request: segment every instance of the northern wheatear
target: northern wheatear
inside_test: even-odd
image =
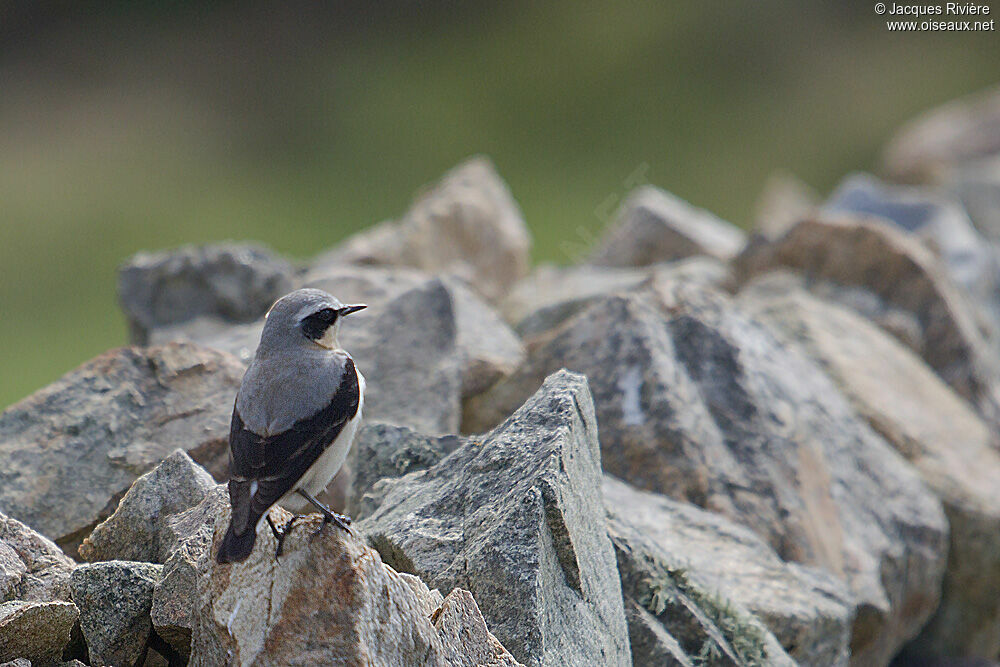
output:
[[[233,515],[216,557],[220,563],[246,560],[253,549],[258,524],[265,517],[278,541],[278,554],[290,523],[280,532],[271,521],[267,510],[276,503],[296,514],[313,505],[329,521],[348,531],[349,518],[333,512],[314,497],[322,492],[343,465],[362,417],[365,383],[351,356],[339,346],[337,336],[342,317],[367,307],[363,305],[345,305],[327,293],[316,289],[300,289],[279,299],[268,312],[257,351],[242,380],[233,411],[230,438],[231,478],[228,485]]]

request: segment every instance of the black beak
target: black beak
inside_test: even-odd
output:
[[[367,308],[367,304],[357,304],[353,305],[349,305],[345,306],[338,311],[340,316],[345,316],[350,314],[361,310]]]

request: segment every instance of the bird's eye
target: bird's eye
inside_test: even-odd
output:
[[[326,308],[310,315],[304,318],[301,323],[302,330],[305,336],[313,340],[317,340],[323,336],[328,328],[335,322],[338,316],[337,311],[331,308]]]

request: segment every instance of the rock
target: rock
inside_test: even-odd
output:
[[[791,173],[780,171],[769,174],[756,205],[755,216],[755,232],[769,238],[777,238],[785,233],[800,220],[812,216],[821,201],[818,193]]]
[[[376,512],[356,525],[391,567],[413,573],[440,590],[463,588],[472,591],[492,631],[519,661],[534,665],[596,664],[607,665],[629,664],[629,650],[619,584],[612,549],[604,529],[600,490],[600,459],[593,406],[584,377],[563,372],[554,374],[530,400],[497,429],[462,446],[430,468],[382,482],[384,498]]]
[[[150,613],[154,586],[161,579],[163,566],[154,564],[122,561],[109,561],[79,566],[72,574],[73,599],[80,610],[80,623],[87,645],[91,663],[95,665],[131,666],[140,665],[145,657],[152,628]]]
[[[603,493],[611,538],[616,547],[621,571],[642,567],[632,561],[656,563],[662,572],[684,570],[686,578],[701,590],[709,591],[759,618],[776,637],[797,663],[816,665],[846,665],[854,603],[845,585],[825,572],[784,562],[756,535],[718,515],[650,493],[639,491],[609,476],[604,476]],[[642,600],[630,598],[624,574],[623,588],[626,598],[642,607]],[[633,644],[633,661],[637,664],[651,664],[639,658]]]
[[[371,514],[382,498],[372,495],[372,487],[382,478],[396,478],[417,470],[424,470],[436,464],[451,452],[469,441],[465,438],[453,435],[437,437],[427,436],[407,428],[377,423],[370,423],[362,426],[357,435],[354,447],[349,455],[352,465],[353,474],[350,497],[346,505],[347,513],[356,520]]]
[[[280,665],[350,664],[463,666],[482,665],[512,666],[519,665],[489,632],[469,593],[455,589],[435,611],[431,605],[435,595],[415,577],[398,574],[358,537],[323,523],[318,515],[310,515],[297,522],[285,542],[280,564],[274,557],[275,541],[265,523],[258,535],[258,545],[246,562],[218,566],[211,557],[200,558],[199,600],[190,666],[227,664]],[[215,543],[220,541],[229,516],[226,511],[216,523]],[[279,524],[291,516],[274,508]]]
[[[108,516],[130,484],[180,446],[218,477],[228,476],[228,436],[233,400],[243,372],[241,364],[228,354],[188,344],[171,344],[149,348],[122,348],[103,354],[0,414],[0,460],[7,462],[0,471],[0,505],[5,512],[49,536],[66,549],[73,549],[95,524]]]
[[[62,601],[36,602],[13,601],[0,604],[0,660],[5,662],[19,659],[26,659],[40,665],[45,665],[59,662],[64,648],[69,644],[71,631],[79,616],[79,611],[74,603]]]
[[[248,243],[222,243],[202,246],[186,246],[173,250],[154,253],[139,253],[128,259],[119,271],[119,297],[130,325],[132,342],[138,344],[147,344],[149,331],[155,328],[187,321],[199,316],[214,315],[231,322],[247,322],[262,316],[277,298],[292,290],[293,269],[289,263],[262,246]]]
[[[972,402],[989,424],[1000,424],[1000,358],[989,347],[973,309],[964,296],[947,277],[937,259],[917,241],[883,223],[873,220],[838,218],[824,218],[802,221],[777,241],[752,244],[735,263],[738,277],[742,283],[759,274],[784,269],[800,272],[810,291],[859,311],[911,347],[958,393]]]
[[[336,248],[317,259],[317,264],[365,264],[405,266],[457,277],[471,285],[488,301],[496,302],[516,280],[527,274],[530,263],[530,236],[519,209],[508,189],[487,158],[477,156],[460,165],[444,176],[438,184],[417,198],[402,220],[395,223],[386,222],[352,237]]]
[[[892,179],[910,182],[925,182],[939,180],[954,166],[1000,152],[1000,88],[993,88],[965,98],[955,100],[923,114],[904,126],[891,140],[884,151],[883,162],[885,170]]]
[[[697,209],[674,195],[652,186],[642,186],[631,193],[617,214],[615,221],[608,230],[589,259],[589,263],[605,266],[626,267],[643,266],[698,255],[705,255],[723,260],[732,259],[746,243],[745,234],[738,228],[701,209]]]
[[[47,538],[20,522],[0,512],[0,602],[15,600],[31,602],[70,601],[71,597],[69,579],[75,563],[65,555],[59,547]]]
[[[589,307],[529,347],[529,362],[510,378],[477,399],[479,427],[504,413],[552,371],[563,367],[588,376],[601,429],[603,469],[637,487],[715,511],[751,528],[785,560],[824,568],[848,583],[858,608],[852,632],[852,653],[857,661],[886,662],[903,643],[914,636],[935,609],[945,561],[947,525],[939,502],[925,487],[914,470],[862,421],[825,375],[793,348],[783,345],[719,293],[694,285],[661,281],[638,293],[611,296]]]
[[[154,589],[150,615],[154,630],[175,651],[186,661],[190,656],[192,631],[195,623],[195,614],[198,604],[199,560],[208,557],[217,518],[230,511],[227,485],[218,485],[208,492],[200,503],[193,508],[167,518],[167,532],[172,536],[166,541],[174,546],[163,567],[162,577]]]
[[[1000,265],[992,247],[983,240],[960,205],[940,193],[917,187],[890,186],[867,174],[854,174],[845,179],[836,189],[824,206],[825,211],[832,214],[853,214],[861,216],[876,216],[915,236],[932,250],[940,255],[951,279],[975,297],[974,302],[990,319],[995,339],[1000,328],[1000,301],[994,301],[1000,292]]]
[[[690,258],[638,268],[622,268],[584,265],[569,267],[542,266],[515,286],[502,305],[506,318],[514,324],[517,331],[528,342],[551,330],[592,303],[610,294],[631,291],[647,281],[674,280],[716,287],[728,287],[732,277],[728,265],[711,257],[695,256]]]
[[[408,291],[444,284],[451,299],[457,350],[460,355],[462,398],[479,394],[510,373],[524,360],[524,349],[519,338],[491,307],[486,304],[461,281],[447,276],[439,280],[419,271],[338,265],[324,265],[311,271],[307,276],[306,286],[322,289],[354,302],[368,303],[370,311],[357,314],[361,323],[374,322],[378,313],[398,306],[400,297]],[[344,328],[345,346],[348,339],[348,331]],[[350,341],[355,344],[360,335]]]
[[[12,661],[4,662],[0,667],[32,667],[31,662],[27,659],[23,658],[19,658]]]
[[[993,244],[995,250],[1000,241],[1000,155],[977,162],[965,164],[955,169],[945,184],[948,191],[960,201],[977,230]]]
[[[159,538],[160,524],[167,516],[179,513],[200,503],[207,492],[215,486],[214,479],[182,450],[176,450],[154,469],[136,480],[122,499],[116,511],[85,539],[78,552],[85,561],[122,560],[162,563],[169,557],[168,544],[162,544]]]
[[[765,322],[790,345],[798,345],[828,373],[859,414],[901,454],[917,468],[930,488],[941,498],[950,523],[949,557],[940,607],[917,641],[922,656],[996,656],[1000,651],[1000,500],[995,492],[1000,486],[1000,454],[991,444],[991,432],[975,413],[909,350],[852,311],[816,299],[801,290],[788,289],[787,282],[771,277],[753,282],[740,294],[740,303],[760,321]]]

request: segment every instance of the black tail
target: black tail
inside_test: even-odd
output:
[[[216,558],[217,562],[222,563],[227,563],[243,561],[249,556],[253,549],[256,538],[256,534],[255,525],[251,524],[242,535],[237,535],[234,530],[231,522],[220,546]]]

